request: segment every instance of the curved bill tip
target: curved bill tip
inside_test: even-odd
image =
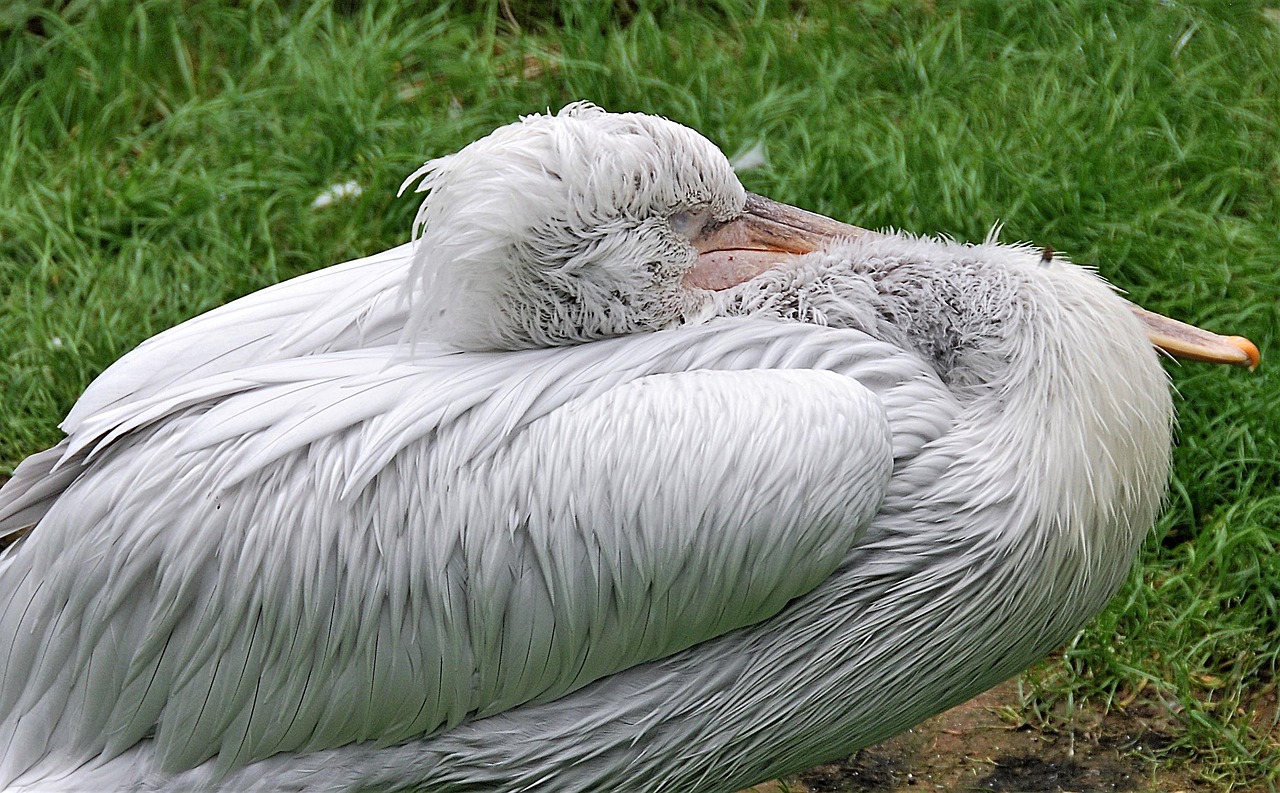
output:
[[[1222,363],[1243,366],[1252,371],[1259,366],[1261,358],[1259,349],[1251,340],[1240,336],[1222,336],[1141,308],[1133,305],[1133,310],[1145,327],[1152,344],[1174,356],[1187,359],[1215,363]]]
[[[1250,371],[1256,370],[1260,364],[1261,358],[1259,348],[1250,340],[1241,336],[1224,337],[1227,343],[1236,347],[1243,352],[1248,360],[1240,363],[1247,366]]]

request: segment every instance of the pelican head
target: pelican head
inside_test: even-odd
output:
[[[414,297],[415,330],[426,329],[435,337],[465,349],[506,349],[559,345],[669,326],[697,308],[699,302],[679,286],[697,256],[684,231],[692,218],[705,216],[722,222],[740,214],[747,196],[726,158],[713,144],[690,129],[662,118],[638,114],[610,114],[588,103],[576,103],[553,115],[533,115],[504,127],[451,155],[430,161],[409,178],[419,192],[430,191],[416,218],[415,278],[422,291]]]
[[[574,103],[554,115],[529,115],[447,156],[429,161],[404,182],[428,194],[416,217],[411,333],[422,333],[464,349],[510,349],[559,345],[672,326],[709,311],[715,292],[754,275],[783,257],[816,249],[812,234],[861,231],[746,193],[722,151],[696,131],[655,115],[608,113],[590,103]]]

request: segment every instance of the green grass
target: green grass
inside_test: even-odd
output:
[[[1263,7],[1247,3],[1065,2],[1051,12],[1033,2],[707,3],[689,11],[680,3],[476,3],[415,12],[390,5],[191,2],[72,2],[55,12],[19,2],[0,13],[0,471],[59,439],[56,423],[93,376],[144,338],[199,312],[283,278],[402,242],[416,202],[394,197],[400,179],[424,159],[451,151],[518,115],[586,97],[610,109],[661,113],[702,130],[731,154],[762,141],[771,164],[743,176],[749,188],[865,225],[980,239],[998,221],[1007,240],[1034,240],[1092,264],[1147,307],[1254,340],[1274,357],[1280,341],[1280,29]],[[1266,362],[1255,375],[1199,365],[1171,366],[1182,415],[1170,503],[1122,595],[1062,655],[1032,671],[1030,709],[1061,714],[1055,703],[1151,704],[1172,714],[1178,729],[1164,762],[1191,762],[1220,789],[1275,789],[1280,782],[1276,702],[1280,620],[1280,379]],[[364,194],[316,211],[310,204],[328,186],[350,180],[363,185]]]

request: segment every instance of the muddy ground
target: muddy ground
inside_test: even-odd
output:
[[[1015,684],[1010,681],[891,740],[861,751],[841,763],[818,767],[797,776],[753,788],[753,793],[923,793],[935,791],[998,791],[1002,793],[1098,793],[1120,791],[1139,793],[1208,793],[1216,788],[1198,780],[1192,769],[1162,767],[1157,773],[1149,753],[1169,743],[1167,722],[1159,713],[1078,714],[1072,730],[1052,733],[1019,722],[1019,698]]]

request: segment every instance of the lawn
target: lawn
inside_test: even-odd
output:
[[[0,13],[0,471],[58,440],[57,423],[93,376],[148,336],[223,302],[291,276],[405,241],[417,200],[395,197],[401,179],[425,159],[449,152],[520,115],[587,98],[609,109],[659,113],[699,129],[729,153],[764,152],[765,164],[742,174],[747,188],[853,222],[977,240],[1002,222],[1002,238],[1047,244],[1100,271],[1146,307],[1257,342],[1265,361],[1255,374],[1195,364],[1169,365],[1181,413],[1169,503],[1127,585],[1108,610],[1058,655],[1027,674],[1025,717],[1062,722],[1081,706],[1160,710],[1175,727],[1160,762],[1190,763],[1213,789],[1276,790],[1280,777],[1276,675],[1280,652],[1280,379],[1267,357],[1280,353],[1280,13],[1253,3],[1111,2],[973,2],[628,2],[616,3],[478,2],[410,10],[387,3],[70,2],[8,4]],[[325,190],[350,181],[361,190],[317,207]]]

